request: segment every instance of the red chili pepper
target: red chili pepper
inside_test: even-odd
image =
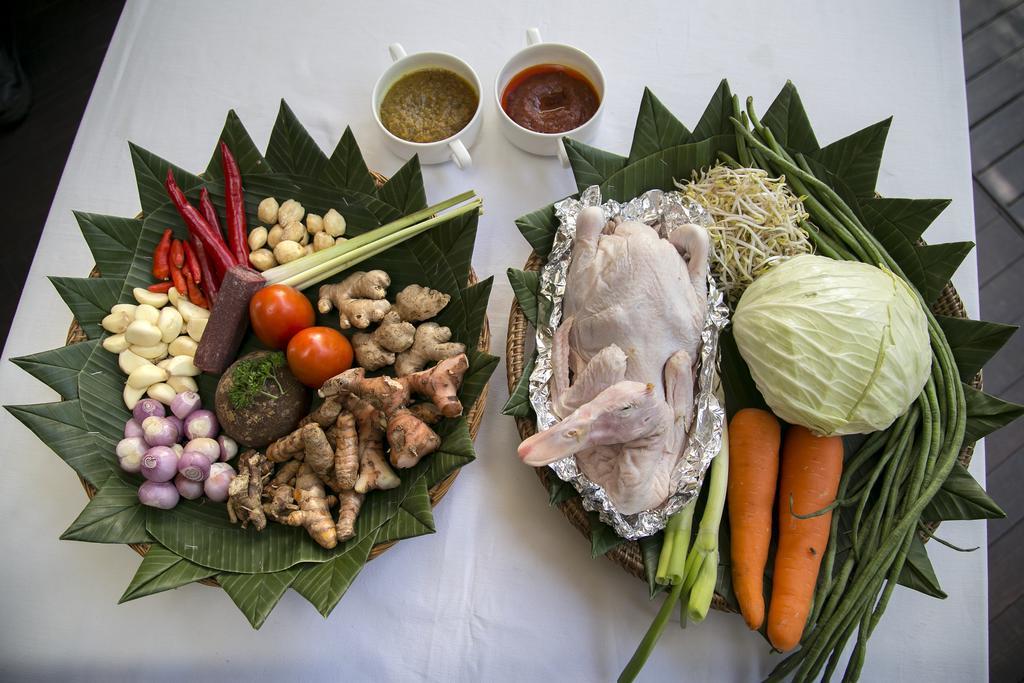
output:
[[[222,157],[222,168],[225,181],[226,197],[226,216],[228,243],[238,264],[245,266],[248,262],[247,235],[246,217],[241,176],[239,166],[225,142],[221,141],[220,146]]]
[[[147,287],[148,291],[158,293],[167,293],[173,285],[173,283],[169,281],[165,281],[158,283],[154,284]]]
[[[169,272],[168,255],[171,243],[172,235],[172,228],[166,228],[153,253],[153,260],[152,273],[155,278],[162,280],[166,280],[169,276]]]
[[[189,242],[183,242],[184,258],[189,270],[198,285],[202,280],[202,274],[196,253],[192,246]]]
[[[171,278],[175,288],[181,295],[187,295],[187,284],[181,269],[172,263],[171,262],[170,272]]]
[[[218,289],[215,282],[205,250],[202,244],[199,240],[194,240],[191,244],[198,260],[203,289],[208,299],[211,303],[215,303]]]
[[[207,189],[203,187],[200,193],[199,208],[204,218],[219,235],[222,232],[216,210],[212,203]]]
[[[187,283],[188,298],[191,303],[204,308],[209,309],[209,303],[203,295],[193,278],[191,273],[186,269],[184,276]]]
[[[190,204],[176,182],[170,169],[164,184],[168,194],[183,220],[190,233],[201,241],[208,252],[212,263],[220,273],[224,273],[235,264],[235,257],[228,249],[221,237],[202,216],[197,209]]]
[[[183,243],[181,240],[176,239],[172,241],[170,249],[170,264],[179,269],[183,268],[185,264],[185,257]]]

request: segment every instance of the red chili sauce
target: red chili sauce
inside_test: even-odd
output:
[[[502,108],[514,122],[527,129],[542,133],[561,133],[577,128],[593,117],[599,106],[600,100],[595,88],[584,75],[566,66],[555,64],[542,64],[525,69],[514,76],[504,90],[502,97]]]

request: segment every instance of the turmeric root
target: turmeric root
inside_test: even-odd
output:
[[[261,499],[264,479],[270,474],[270,465],[262,454],[250,450],[240,455],[238,475],[229,484],[227,507],[229,518],[232,523],[240,522],[243,529],[250,523],[260,532],[266,527],[266,518]]]
[[[359,464],[359,449],[354,416],[350,413],[344,412],[337,417],[336,432],[336,443],[334,453],[334,480],[337,490],[343,491],[352,489],[358,476]]]
[[[304,425],[269,445],[266,451],[266,457],[271,462],[285,462],[293,459],[302,460],[304,455],[303,434]]]
[[[464,353],[441,361],[435,367],[402,377],[400,381],[411,391],[429,398],[445,417],[456,417],[462,414],[463,407],[457,395],[468,366],[468,359]]]
[[[365,495],[354,491],[343,491],[340,495],[340,506],[338,520],[336,526],[337,541],[345,541],[355,536],[355,523],[361,507]]]
[[[396,358],[396,353],[405,351],[413,345],[417,328],[410,323],[403,321],[396,311],[391,310],[384,317],[379,327],[371,333],[357,333],[352,338],[352,344],[358,365],[368,370],[375,370],[393,364]]]
[[[415,322],[427,320],[436,316],[450,301],[450,295],[419,285],[409,285],[399,292],[395,299],[395,309],[402,320]]]
[[[464,353],[466,349],[464,343],[450,342],[451,336],[451,330],[447,327],[442,327],[435,323],[423,323],[416,329],[413,343],[407,350],[399,354],[394,362],[397,376],[402,377],[420,371],[430,362],[443,360]]]
[[[327,429],[333,425],[342,409],[342,405],[341,400],[337,397],[329,397],[316,409],[300,421],[298,426],[302,427],[311,422],[315,422],[325,429]]]
[[[390,454],[390,462],[397,468],[408,468],[414,466],[425,456],[435,451],[440,445],[441,439],[430,427],[408,410],[403,408],[397,411],[389,420],[387,430],[387,439],[391,447]]]
[[[271,486],[288,485],[293,484],[301,464],[301,461],[291,460],[278,467],[270,484]]]
[[[337,534],[334,522],[328,507],[328,502],[324,486],[308,463],[303,463],[298,472],[294,489],[294,497],[298,507],[280,520],[284,525],[304,527],[312,538],[324,548],[331,549],[337,545]]]
[[[383,439],[384,435],[379,423],[378,411],[370,404],[354,395],[347,404],[355,419],[358,426],[359,460],[358,476],[353,488],[358,493],[365,493],[374,489],[383,490],[398,487],[400,480],[389,465],[384,454]]]
[[[304,449],[304,461],[323,482],[330,483],[334,478],[334,451],[331,447],[320,425],[312,422],[301,429],[302,440]]]
[[[339,326],[343,329],[355,328],[364,329],[374,322],[379,322],[391,308],[391,304],[385,300],[386,292],[390,282],[389,276],[382,269],[366,272],[356,272],[339,283],[324,285],[319,289],[318,310],[322,313],[327,313],[336,308],[339,313]]]

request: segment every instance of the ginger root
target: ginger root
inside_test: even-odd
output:
[[[396,358],[396,353],[405,351],[413,345],[416,329],[411,323],[403,321],[396,311],[391,310],[383,318],[379,327],[372,333],[358,333],[353,336],[352,343],[358,365],[368,370],[375,370],[393,364]]]
[[[327,313],[336,308],[339,313],[339,326],[343,329],[355,328],[366,329],[371,323],[381,321],[391,308],[391,304],[385,300],[386,292],[391,280],[387,273],[380,269],[367,272],[356,272],[339,283],[320,286],[317,308],[322,313]]]
[[[436,316],[450,302],[450,295],[419,285],[414,284],[404,288],[395,298],[395,310],[403,321],[417,322],[427,320]]]
[[[413,467],[425,456],[435,451],[441,444],[441,438],[425,423],[408,410],[403,408],[399,410],[390,418],[387,428],[387,438],[391,447],[390,456],[390,463],[398,468],[406,468]]]
[[[410,348],[398,355],[394,363],[397,376],[402,377],[423,370],[428,362],[439,361],[464,353],[466,349],[464,343],[450,342],[451,336],[451,330],[435,323],[423,323],[416,329],[413,343]]]
[[[264,479],[270,474],[270,464],[262,454],[250,450],[240,455],[238,475],[229,484],[227,507],[229,518],[232,523],[241,522],[242,528],[246,528],[250,522],[259,532],[266,527],[266,518],[261,500]]]
[[[352,395],[347,406],[353,415],[358,426],[358,455],[359,459],[358,476],[353,487],[356,492],[362,494],[374,489],[384,490],[397,487],[401,481],[388,464],[384,451],[383,442],[384,434],[379,422],[379,412],[369,403]]]
[[[445,417],[456,417],[462,414],[463,407],[457,396],[464,376],[469,366],[467,357],[464,353],[441,361],[432,368],[401,377],[400,381],[411,391],[429,398]]]
[[[364,494],[353,491],[345,491],[340,494],[340,506],[338,520],[336,526],[337,541],[341,542],[347,540],[355,536],[355,523],[364,499]]]

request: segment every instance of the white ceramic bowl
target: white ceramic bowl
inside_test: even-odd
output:
[[[519,51],[508,60],[497,75],[494,88],[494,98],[503,132],[510,142],[521,149],[534,154],[559,157],[563,166],[567,167],[570,163],[561,139],[568,137],[585,142],[593,137],[604,109],[605,91],[605,81],[603,73],[593,58],[583,51],[569,45],[543,42],[538,28],[529,28],[526,33],[527,47]],[[596,89],[599,99],[598,109],[588,121],[574,129],[559,133],[540,133],[521,126],[510,118],[502,106],[502,94],[514,76],[526,69],[540,64],[559,64],[575,70],[584,75]]]
[[[408,55],[399,43],[389,45],[390,55],[394,61],[378,79],[372,91],[371,106],[373,117],[384,136],[388,148],[400,158],[407,159],[418,153],[421,164],[436,164],[452,160],[460,168],[468,168],[473,163],[468,149],[472,147],[478,136],[482,119],[482,90],[480,81],[474,70],[465,62],[451,54],[440,52],[424,52]],[[382,123],[380,117],[380,105],[389,88],[401,77],[412,71],[430,67],[450,70],[465,79],[478,93],[477,107],[470,122],[460,131],[445,139],[428,143],[411,142],[395,136]]]

